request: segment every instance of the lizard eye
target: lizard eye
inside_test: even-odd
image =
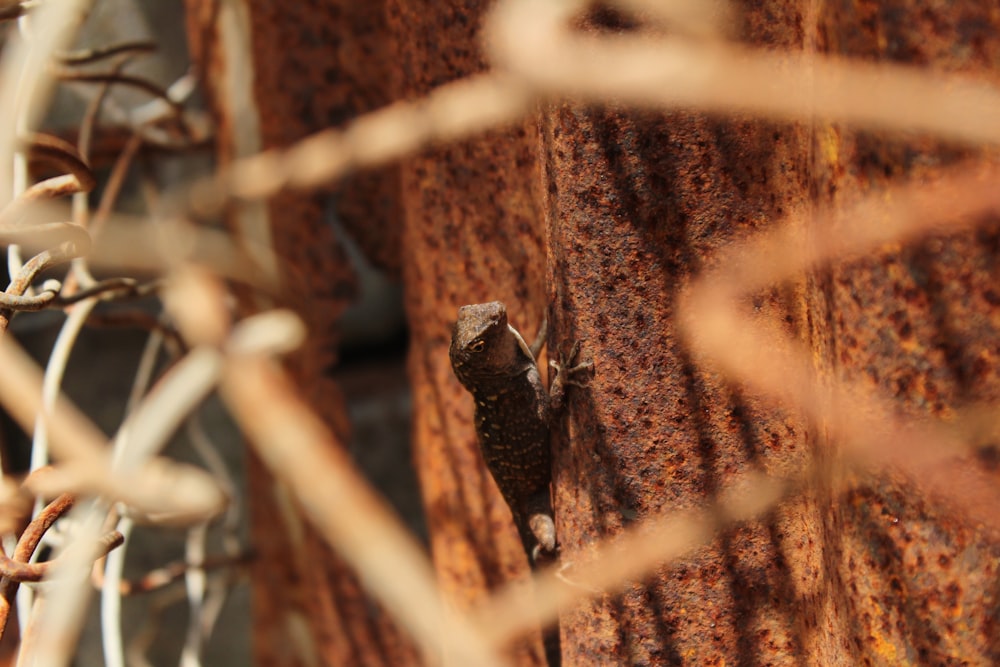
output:
[[[482,340],[477,340],[470,344],[467,349],[468,349],[474,352],[481,352],[485,347],[485,342]]]

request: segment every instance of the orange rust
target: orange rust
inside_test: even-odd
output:
[[[523,575],[526,568],[509,515],[476,454],[469,404],[447,366],[447,333],[458,305],[495,299],[506,301],[516,324],[529,339],[548,310],[553,341],[584,339],[597,371],[589,391],[571,397],[570,416],[556,444],[556,513],[560,541],[569,559],[630,521],[667,508],[697,506],[747,469],[794,470],[812,456],[835,458],[836,447],[786,409],[742,392],[717,374],[696,367],[676,335],[673,299],[723,246],[763,229],[793,209],[848,202],[899,177],[930,172],[964,153],[928,140],[884,136],[817,122],[815,126],[554,104],[519,125],[410,158],[402,166],[400,202],[388,196],[380,220],[404,211],[402,272],[412,333],[410,372],[414,388],[414,437],[436,564],[444,589],[464,603],[478,601],[501,580]],[[947,663],[951,658],[995,662],[998,548],[976,529],[929,502],[909,483],[886,474],[828,481],[779,507],[766,520],[730,527],[706,548],[627,587],[622,595],[597,598],[563,618],[566,664],[801,664]],[[932,239],[810,274],[751,296],[746,307],[775,317],[811,348],[821,378],[865,375],[910,414],[946,414],[973,400],[995,400],[1000,384],[994,361],[998,296],[992,285],[1000,245],[995,223],[974,232]],[[984,3],[968,1],[930,7],[903,0],[895,3],[743,3],[738,39],[759,46],[902,61],[997,78],[999,17]],[[386,6],[398,48],[393,74],[399,95],[420,96],[441,83],[484,69],[475,37],[485,2],[444,2],[428,7],[392,0]],[[538,664],[541,648],[535,640],[512,651],[519,664]],[[309,105],[277,113],[275,122],[314,112]],[[302,14],[321,24],[317,3],[303,3]],[[984,442],[982,460],[995,465],[996,445]],[[284,25],[287,11],[260,18]],[[270,63],[282,73],[280,53]]]
[[[673,304],[676,292],[709,265],[718,249],[812,203],[847,202],[894,179],[945,165],[963,153],[928,141],[891,139],[835,127],[774,124],[743,119],[718,120],[682,113],[663,115],[556,105],[548,109],[544,128],[554,312],[556,338],[586,339],[598,369],[588,394],[571,399],[570,441],[556,451],[557,521],[565,557],[571,559],[636,516],[701,503],[752,466],[774,471],[799,468],[810,456],[828,457],[835,449],[793,413],[742,393],[719,376],[697,368],[677,340]],[[909,482],[886,474],[833,481],[777,508],[769,519],[724,530],[712,544],[618,595],[597,599],[563,619],[564,656],[570,664],[727,664],[749,660],[771,664],[945,664],[951,659],[994,660],[995,577],[1000,549],[981,532],[927,499]],[[992,359],[997,338],[995,304],[996,225],[977,232],[940,238],[772,287],[747,299],[747,307],[785,323],[786,331],[812,346],[823,378],[866,375],[911,414],[943,414],[973,400],[996,400],[1000,385]],[[798,2],[743,8],[741,38],[756,45],[801,48],[850,43],[852,53],[931,61],[941,68],[980,71],[999,61],[982,35],[996,35],[998,18],[970,3],[921,12],[916,28],[909,23],[910,8],[856,2],[850,16],[801,15]]]
[[[856,262],[842,263],[818,274],[811,291],[822,350],[821,362],[830,374],[865,379],[882,393],[895,398],[902,412],[913,417],[951,415],[971,402],[1000,399],[1000,374],[992,360],[1000,325],[996,312],[995,268],[1000,250],[1000,231],[994,219],[975,230],[952,235],[936,235],[907,246],[888,248]],[[836,573],[844,604],[841,612],[850,620],[841,635],[858,662],[948,664],[958,659],[979,662],[996,662],[995,611],[1000,596],[993,581],[1000,562],[1000,549],[995,540],[905,479],[884,474],[856,480],[828,511],[824,525],[831,537],[826,564]],[[940,70],[969,72],[998,81],[1000,15],[977,2],[958,2],[932,9],[908,2],[892,8],[863,2],[850,9],[827,7],[820,17],[820,48],[838,54],[927,65]],[[927,139],[885,137],[827,125],[816,135],[825,146],[811,168],[819,205],[848,203],[867,193],[877,193],[893,181],[933,174],[971,152]]]
[[[555,105],[547,111],[545,142],[548,148],[550,230],[556,339],[584,339],[596,365],[589,391],[570,397],[571,421],[556,452],[556,515],[565,559],[585,558],[588,545],[621,529],[626,522],[668,509],[693,507],[725,489],[741,474],[756,467],[775,472],[803,465],[810,453],[805,425],[694,365],[680,341],[674,321],[674,295],[705,266],[714,251],[780,217],[783,208],[802,205],[806,183],[808,135],[802,128],[710,120],[696,115],[627,113]],[[811,496],[784,505],[767,520],[725,530],[712,544],[619,596],[606,596],[564,617],[564,657],[568,664],[710,664],[757,656],[788,665],[800,662],[813,648],[798,620],[807,615],[795,592],[807,584],[795,578],[804,561],[816,568],[823,555],[810,526],[819,526],[821,502]],[[789,330],[800,326],[794,314],[798,288],[757,294],[753,307],[771,313],[786,313]],[[824,582],[808,581],[813,590]]]
[[[530,119],[507,129],[492,130],[469,140],[425,151],[402,162],[403,206],[405,210],[403,277],[411,339],[409,370],[414,394],[413,446],[427,514],[434,563],[443,589],[463,606],[483,601],[488,592],[514,577],[528,577],[528,565],[508,508],[482,463],[474,432],[471,401],[452,373],[447,353],[451,328],[460,305],[501,299],[507,306],[512,323],[531,341],[548,309],[544,293],[543,214],[539,207],[538,128]],[[395,75],[401,98],[422,96],[436,86],[486,69],[478,39],[482,17],[491,2],[436,2],[432,12],[423,4],[390,0],[389,9],[398,50]],[[540,665],[544,659],[538,633],[508,651],[518,665]]]

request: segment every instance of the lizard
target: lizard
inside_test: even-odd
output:
[[[473,396],[475,403],[475,430],[484,461],[509,507],[532,570],[556,560],[557,543],[550,489],[552,477],[552,455],[549,442],[550,428],[563,408],[566,385],[580,385],[575,376],[594,367],[591,360],[572,366],[579,351],[579,342],[574,345],[568,358],[549,362],[556,372],[547,392],[542,382],[536,358],[546,338],[547,325],[543,323],[537,339],[529,348],[519,332],[509,324],[504,303],[494,302],[461,306],[453,331],[449,354],[454,373],[460,382]],[[553,667],[559,663],[558,634],[544,638],[549,664]]]

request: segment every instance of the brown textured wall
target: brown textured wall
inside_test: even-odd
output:
[[[564,558],[585,560],[588,547],[635,518],[640,520],[663,510],[695,507],[756,466],[774,473],[800,466],[810,453],[807,429],[798,420],[746,396],[720,376],[697,369],[679,339],[674,321],[674,299],[722,245],[765,227],[786,209],[802,205],[808,185],[808,132],[799,126],[774,126],[764,122],[716,120],[683,113],[665,115],[559,105],[547,109],[545,134],[549,235],[553,260],[549,289],[554,311],[556,340],[582,338],[597,367],[590,391],[571,400],[572,419],[556,447],[556,511]],[[708,547],[613,596],[600,596],[563,618],[565,664],[710,664],[754,662],[797,664],[819,647],[800,622],[809,606],[799,591],[824,584],[815,580],[821,545],[817,529],[824,500],[818,493],[785,505],[768,519],[723,531]],[[795,311],[796,290],[758,295],[756,308]]]
[[[514,577],[527,577],[527,562],[504,501],[484,467],[475,441],[470,397],[461,388],[451,370],[447,352],[452,325],[460,305],[500,299],[507,304],[511,322],[531,341],[545,316],[543,222],[539,208],[538,129],[532,118],[512,128],[490,131],[477,138],[421,153],[402,162],[404,225],[403,278],[411,339],[409,364],[414,406],[413,448],[422,487],[434,561],[442,588],[464,608],[483,600],[487,592]],[[402,97],[420,96],[438,85],[485,69],[478,40],[485,2],[440,2],[430,11],[419,3],[389,0],[390,14],[399,49],[398,85]],[[541,641],[536,638],[511,649],[519,664],[541,664]]]
[[[777,125],[742,118],[716,119],[681,113],[662,115],[559,104],[547,109],[544,134],[550,253],[549,293],[554,310],[556,339],[584,338],[598,366],[590,391],[574,400],[568,439],[556,447],[557,518],[565,559],[622,526],[629,518],[702,502],[753,466],[776,472],[828,453],[821,435],[783,411],[744,396],[724,379],[694,367],[675,335],[673,299],[721,246],[809,204],[848,203],[902,176],[917,175],[954,161],[959,151],[919,139],[889,138],[822,124]],[[995,574],[1000,550],[973,526],[922,497],[910,482],[882,473],[811,491],[759,521],[724,530],[711,545],[616,596],[599,597],[563,619],[563,653],[568,664],[803,664],[942,664],[959,659],[994,660]],[[945,414],[970,401],[996,399],[995,228],[990,226],[955,238],[934,239],[812,275],[751,298],[755,311],[783,314],[789,331],[812,345],[825,377],[864,375],[913,413]],[[890,59],[982,73],[1000,63],[983,37],[996,31],[998,18],[974,2],[920,9],[907,3],[769,3],[742,7],[741,38],[751,44]]]
[[[1000,378],[996,364],[1000,326],[996,285],[1000,231],[994,219],[975,230],[953,235],[936,235],[906,246],[894,244],[859,261],[840,264],[817,275],[811,286],[815,316],[821,325],[823,364],[830,373],[865,379],[912,417],[947,417],[977,401],[996,401],[1000,394]],[[893,475],[855,480],[834,500],[824,524],[828,538],[826,564],[843,593],[843,638],[854,660],[871,664],[958,664],[963,659],[975,664],[993,664],[999,658],[995,619],[1000,600],[996,579],[1000,553],[995,538]],[[971,1],[931,5],[915,2],[827,3],[818,15],[817,44],[819,51],[879,61],[901,61],[1000,81],[999,15],[994,7]],[[931,176],[970,152],[933,141],[856,131],[834,124],[816,125],[811,176],[819,204],[848,204],[864,194],[879,192],[894,180]]]
[[[365,247],[403,275],[411,334],[410,373],[414,395],[414,442],[435,563],[442,587],[462,605],[472,605],[505,580],[526,576],[527,567],[507,510],[478,458],[468,398],[452,375],[445,350],[457,306],[494,299],[506,301],[514,324],[530,339],[547,313],[552,346],[580,338],[597,371],[588,391],[572,391],[569,412],[554,441],[557,526],[565,560],[584,559],[593,545],[630,523],[663,510],[698,506],[748,470],[793,471],[812,457],[835,461],[838,445],[824,440],[822,426],[802,423],[791,409],[748,395],[720,374],[698,367],[678,337],[675,304],[678,294],[711,263],[717,250],[813,206],[848,204],[903,177],[931,174],[968,152],[920,138],[864,132],[825,122],[779,123],[678,112],[666,114],[554,100],[517,125],[410,157],[378,184],[347,196],[348,225],[363,221],[369,208],[391,239],[382,246],[373,232]],[[996,662],[999,549],[975,526],[924,498],[912,482],[881,474],[830,479],[784,503],[764,519],[727,528],[708,545],[612,595],[600,595],[562,618],[564,664],[867,664]],[[888,247],[863,259],[827,267],[747,298],[746,308],[782,320],[785,331],[811,347],[820,378],[866,377],[911,415],[947,416],[973,401],[997,399],[997,226],[988,223],[976,231]],[[337,67],[337,55],[367,53],[385,31],[396,55],[369,70],[400,97],[413,97],[485,67],[476,38],[486,3],[470,0],[425,3],[390,0],[356,28],[337,2],[307,3],[290,12],[264,2],[254,24],[260,51],[270,59],[258,85],[275,123],[330,123],[392,96],[354,65]],[[998,78],[1000,15],[986,3],[834,2],[742,2],[735,38],[754,46],[910,63]],[[312,581],[329,607],[310,619],[332,660],[373,659],[374,626],[351,626],[360,598],[349,578],[330,564],[331,579]],[[326,249],[310,208],[274,227],[287,256],[304,258]],[[258,571],[266,608],[310,607],[282,592],[295,569]],[[339,108],[347,115],[322,117],[284,77],[321,68],[322,94],[310,104]],[[532,636],[509,651],[517,664],[540,664],[541,644]],[[307,263],[310,278],[344,284],[338,262]],[[612,15],[593,16],[591,31],[622,29]],[[285,126],[267,145],[300,136]],[[352,29],[366,46],[346,47]],[[260,653],[278,660],[265,638]]]

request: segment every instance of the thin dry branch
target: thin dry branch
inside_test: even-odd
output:
[[[60,398],[51,414],[45,416],[53,453],[61,465],[47,475],[29,480],[31,490],[40,495],[69,491],[102,495],[112,500],[120,501],[151,513],[167,511],[187,515],[213,516],[225,506],[225,499],[211,477],[193,467],[173,464],[160,460],[128,475],[111,474],[110,455],[105,438],[93,424],[64,398]],[[32,432],[36,417],[41,413],[42,375],[40,370],[8,336],[0,337],[0,364],[6,371],[0,375],[0,401],[16,421],[28,432]]]

